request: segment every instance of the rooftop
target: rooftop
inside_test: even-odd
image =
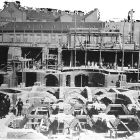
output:
[[[27,18],[27,20],[47,20],[45,21],[53,22],[54,21],[56,17],[54,16],[52,12],[47,12],[47,13],[43,11],[39,11],[39,12],[35,10],[26,10]]]

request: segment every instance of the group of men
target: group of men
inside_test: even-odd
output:
[[[10,100],[9,95],[3,94],[1,92],[0,97],[0,119],[5,118],[5,116],[10,112],[8,111],[12,111],[15,115],[20,116],[22,113],[23,105],[23,101],[21,99],[20,97],[17,101],[17,94],[15,93],[13,93],[12,97],[12,101],[13,107],[14,108],[10,109],[11,105],[11,101]]]
[[[17,94],[15,93],[13,93],[12,98],[13,103],[13,107],[12,111],[14,115],[21,116],[23,107],[23,102],[20,97],[17,101]]]
[[[4,118],[8,113],[10,108],[10,100],[9,96],[4,94],[0,94],[0,118]]]

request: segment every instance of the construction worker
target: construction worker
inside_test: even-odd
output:
[[[18,105],[16,105],[18,110],[17,117],[18,115],[21,116],[21,114],[23,107],[23,103],[20,97],[17,104]]]
[[[136,106],[132,106],[131,113],[131,115],[136,115],[137,113]]]
[[[5,111],[6,116],[9,112],[10,104],[10,99],[8,95],[6,95],[5,98],[5,108],[6,106]]]

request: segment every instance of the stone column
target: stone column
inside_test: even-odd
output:
[[[73,74],[71,74],[71,87],[75,87],[75,75]]]
[[[62,56],[61,58],[62,53],[62,49],[60,48],[58,48],[58,67],[61,67],[61,63],[62,61],[61,62]]]

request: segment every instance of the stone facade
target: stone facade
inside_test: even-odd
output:
[[[55,9],[43,8],[36,8],[38,9],[28,8],[23,7],[19,4],[21,3],[17,1],[15,2],[5,2],[4,7],[5,8],[0,11],[0,20],[6,23],[7,22],[15,21],[18,22],[32,21],[37,22],[35,21],[50,22],[75,22],[73,21],[80,22],[95,22],[99,21],[98,12],[98,10],[96,9],[86,14],[83,13],[85,12],[80,11],[76,11],[72,12],[68,11],[63,11]],[[75,20],[75,16],[76,14],[76,18]]]
[[[83,21],[86,22],[94,22],[92,21],[97,22],[98,22],[100,18],[99,11],[98,9],[95,9],[91,11],[84,16]]]
[[[19,4],[15,2],[5,2],[4,8],[0,13],[0,18],[6,21],[6,20],[9,21],[23,22],[26,21],[26,14],[24,10],[20,8],[20,4]]]

